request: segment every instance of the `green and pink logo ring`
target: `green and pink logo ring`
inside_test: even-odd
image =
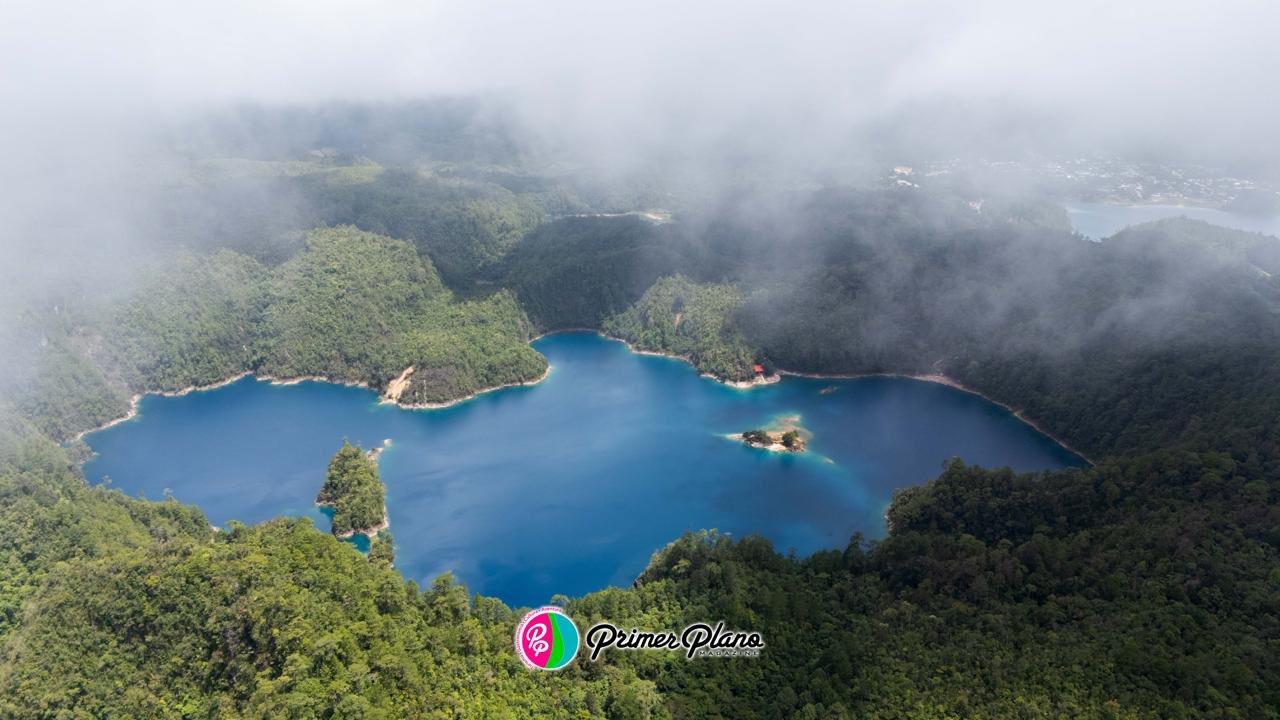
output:
[[[527,613],[517,627],[514,639],[517,654],[525,665],[531,669],[558,670],[568,665],[578,653],[580,637],[577,627],[560,607],[546,606]]]

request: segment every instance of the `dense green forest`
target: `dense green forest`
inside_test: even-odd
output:
[[[962,191],[826,189],[687,205],[671,224],[630,217],[559,217],[652,207],[665,198],[661,187],[585,188],[518,155],[509,127],[468,121],[472,108],[453,105],[386,118],[333,107],[334,122],[301,114],[248,118],[261,153],[203,163],[197,180],[177,188],[158,223],[185,247],[147,254],[134,282],[103,298],[73,284],[40,292],[0,326],[6,364],[0,373],[0,717],[523,718],[935,718],[940,717],[1279,718],[1280,708],[1280,247],[1274,239],[1178,219],[1137,226],[1097,244],[1072,234],[1060,208],[1035,199],[971,201]],[[762,633],[768,646],[760,658],[690,662],[658,652],[614,652],[556,673],[529,673],[510,649],[518,614],[495,599],[471,596],[447,574],[422,589],[393,570],[389,537],[375,543],[368,557],[300,519],[213,530],[197,509],[87,485],[76,466],[84,447],[62,441],[127,412],[132,394],[212,383],[249,371],[282,378],[315,374],[383,390],[411,366],[401,402],[440,402],[543,375],[547,362],[526,344],[537,331],[597,327],[644,348],[685,355],[702,370],[732,380],[757,361],[806,372],[943,372],[1018,410],[1098,461],[1090,469],[1025,475],[950,462],[932,482],[900,492],[889,509],[886,537],[800,558],[779,553],[764,540],[693,532],[660,550],[634,585],[561,600],[581,629],[598,620],[658,630],[711,618]],[[358,528],[374,510],[370,501],[342,521]]]
[[[660,277],[675,273],[683,262],[687,247],[676,231],[634,217],[616,218],[567,218],[545,224],[529,235],[509,254],[491,282],[513,290],[535,323],[545,330],[599,327],[604,320],[627,309]]]
[[[386,518],[385,489],[380,477],[376,463],[365,451],[345,441],[343,445],[330,460],[324,483],[316,498],[316,504],[332,508],[331,529],[335,535],[341,536],[355,532],[369,531],[383,524]]]
[[[37,435],[23,435],[15,428],[7,428],[0,440],[0,526],[3,532],[0,550],[0,639],[5,638],[21,621],[23,604],[51,572],[76,564],[106,557],[120,551],[141,549],[179,537],[208,537],[211,529],[198,509],[171,501],[148,502],[131,499],[106,487],[87,487],[70,455],[61,447]]]
[[[303,250],[279,265],[269,266],[227,249],[203,256],[184,254],[154,262],[132,296],[88,311],[62,305],[36,310],[17,331],[29,355],[5,380],[18,411],[50,436],[61,440],[126,413],[130,394],[209,385],[246,372],[283,379],[318,376],[365,384],[380,392],[409,366],[415,368],[398,399],[407,403],[451,401],[490,387],[539,378],[546,370],[546,360],[526,345],[534,329],[508,291],[461,302],[443,285],[428,259],[419,257],[411,244],[345,227],[313,230],[306,235]]]
[[[174,503],[130,500],[111,490],[86,488],[57,447],[33,445],[3,478],[6,641],[0,661],[0,710],[13,717],[134,715],[164,717],[815,717],[1275,717],[1280,623],[1276,486],[1222,455],[1159,453],[1078,471],[1021,475],[951,464],[939,478],[894,500],[888,538],[798,559],[777,554],[763,539],[691,534],[658,553],[632,589],[607,589],[567,603],[581,627],[599,619],[661,630],[711,616],[764,633],[769,649],[760,659],[691,662],[661,653],[613,653],[558,674],[531,674],[509,650],[515,615],[495,599],[472,598],[446,576],[425,592],[301,520],[211,531],[196,511]]]
[[[639,349],[664,352],[686,358],[700,370],[724,379],[747,380],[754,377],[755,354],[735,326],[731,324],[731,315],[743,302],[742,294],[731,285],[696,284],[679,275],[661,279],[648,289],[636,305],[624,312],[605,320],[601,327],[606,333],[621,338]]]
[[[403,170],[387,170],[369,182],[335,182],[327,176],[308,177],[305,192],[318,222],[325,224],[352,224],[367,230],[413,242],[421,253],[432,260],[446,278],[460,282],[495,264],[530,231],[540,223],[546,211],[544,203],[554,200],[536,193],[516,194],[500,186],[473,183]]]
[[[741,296],[719,334],[704,336],[703,349],[694,354],[689,339],[639,322],[655,322],[652,301],[641,299],[605,327],[652,349],[691,355],[699,368],[725,378],[740,377],[734,367],[705,361],[710,346],[727,357],[755,356],[786,370],[834,373],[943,373],[1016,408],[1092,457],[1169,447],[1230,452],[1235,459],[1280,472],[1280,362],[1280,248],[1274,239],[1180,218],[1133,227],[1101,243],[1087,242],[1017,204],[1001,215],[996,206],[979,214],[962,203],[901,193],[827,193],[805,199],[788,217],[796,227],[774,227],[735,217],[688,244],[686,272],[709,294],[730,278]],[[665,281],[654,286],[654,297],[668,290]]]

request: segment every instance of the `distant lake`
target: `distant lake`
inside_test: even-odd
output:
[[[712,527],[738,536],[760,532],[785,552],[844,547],[855,530],[874,538],[885,534],[884,513],[895,490],[934,478],[948,458],[958,455],[970,463],[1032,470],[1081,465],[1081,460],[987,400],[945,386],[895,377],[835,381],[789,377],[774,385],[740,391],[701,377],[683,361],[631,353],[623,344],[585,332],[547,336],[533,345],[551,361],[552,373],[541,385],[500,390],[443,410],[406,410],[382,403],[368,390],[318,382],[282,386],[247,378],[227,386],[177,397],[146,396],[137,418],[85,437],[98,455],[84,466],[91,483],[109,476],[114,487],[158,500],[167,492],[197,506],[219,527],[234,519],[252,523],[283,515],[309,516],[324,530],[329,520],[312,506],[330,458],[345,437],[368,448],[393,440],[380,459],[400,572],[424,584],[449,569],[472,589],[518,606],[537,605],[557,593],[577,595],[611,585],[630,585],[656,551],[685,531]],[[809,454],[794,457],[750,448],[722,436],[761,426],[789,414],[814,433]]]
[[[1128,206],[1103,203],[1067,203],[1066,208],[1074,230],[1094,240],[1106,238],[1131,225],[1172,217],[1186,217],[1234,229],[1280,236],[1280,216],[1246,215],[1210,208],[1158,205],[1146,205]]]

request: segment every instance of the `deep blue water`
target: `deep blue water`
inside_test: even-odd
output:
[[[1131,225],[1172,217],[1186,217],[1230,228],[1273,235],[1280,235],[1280,216],[1247,215],[1209,208],[1158,205],[1126,206],[1103,203],[1068,203],[1066,207],[1071,223],[1076,231],[1094,240],[1104,239]]]
[[[536,386],[504,389],[447,409],[410,411],[379,403],[370,390],[316,382],[281,387],[249,378],[215,390],[175,397],[145,396],[137,419],[86,436],[97,456],[84,467],[92,483],[106,476],[124,492],[160,499],[168,488],[178,500],[196,504],[220,527],[233,519],[251,523],[282,515],[308,515],[327,530],[329,520],[312,506],[330,457],[346,436],[368,448],[392,439],[380,462],[396,544],[396,564],[405,576],[424,583],[451,569],[472,589],[516,605],[536,605],[559,593],[577,595],[612,584],[628,585],[658,549],[687,529],[716,528],[738,535],[757,532],[804,555],[821,548],[843,548],[855,530],[874,538],[885,533],[883,514],[895,489],[934,478],[947,458],[958,455],[972,463],[1029,470],[1082,464],[1078,458],[980,397],[935,384],[891,377],[839,381],[791,378],[770,386],[737,391],[702,377],[680,360],[633,354],[621,343],[583,332],[545,337],[534,344],[552,363],[551,377]],[[790,456],[752,449],[721,436],[764,425],[778,415],[797,415],[814,436],[807,456]]]

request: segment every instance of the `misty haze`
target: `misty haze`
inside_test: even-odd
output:
[[[753,3],[232,2],[11,5],[0,10],[0,143],[0,664],[1,718],[1108,718],[1280,718],[1280,92],[1279,6],[1263,2],[1189,3]],[[702,622],[725,631],[714,655],[621,641],[592,658],[592,626],[663,636]],[[760,636],[763,648],[731,648],[735,634]]]

